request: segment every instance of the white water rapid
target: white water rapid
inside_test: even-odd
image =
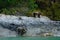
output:
[[[16,37],[17,35],[17,34],[14,30],[18,27],[26,27],[27,29],[26,35],[25,33],[24,36],[39,36],[43,33],[45,33],[49,32],[53,33],[54,36],[56,36],[60,35],[60,21],[53,21],[49,19],[49,18],[45,16],[41,16],[40,18],[29,17],[23,16],[16,16],[10,15],[6,15],[2,14],[4,15],[0,14],[0,37]],[[13,24],[13,25],[12,26],[12,24]]]

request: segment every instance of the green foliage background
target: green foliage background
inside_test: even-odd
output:
[[[42,13],[42,15],[46,16],[53,20],[60,20],[60,0],[0,0],[0,13],[2,14],[13,15],[17,15],[15,14],[19,15],[20,14],[28,16],[32,16],[32,13],[38,11]],[[18,12],[20,13],[17,13]]]

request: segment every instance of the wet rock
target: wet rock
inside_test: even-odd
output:
[[[19,20],[22,20],[21,16],[20,18],[19,16]]]
[[[18,27],[16,31],[18,34],[19,35],[23,36],[26,32],[26,29],[23,27]]]
[[[49,36],[53,36],[53,33],[49,32],[45,33],[40,34],[45,37]]]

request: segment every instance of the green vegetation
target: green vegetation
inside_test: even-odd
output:
[[[22,15],[20,14],[28,16],[32,16],[32,13],[36,11],[42,12],[42,15],[46,16],[53,20],[60,20],[60,0],[0,0],[0,13],[2,14],[3,13],[9,15],[20,15],[18,14]]]
[[[60,5],[59,0],[38,0],[37,3],[38,7],[41,11],[42,12],[44,13],[42,14],[48,17],[53,20],[60,20]]]

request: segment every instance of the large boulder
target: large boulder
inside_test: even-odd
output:
[[[22,27],[18,27],[16,31],[18,34],[19,35],[23,36],[26,32],[26,28]]]

